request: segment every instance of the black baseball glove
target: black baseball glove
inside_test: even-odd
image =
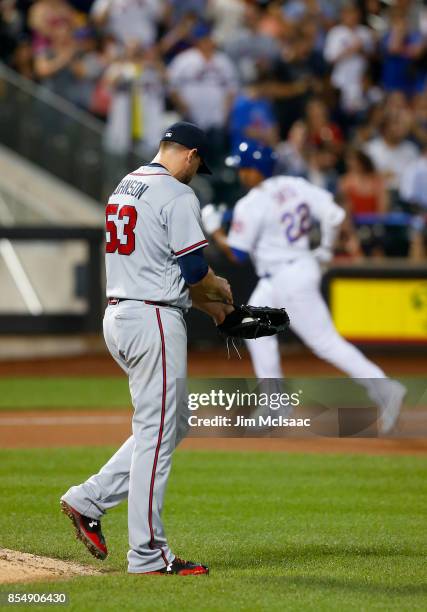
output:
[[[235,310],[228,314],[221,325],[216,328],[227,337],[232,337],[248,339],[254,339],[265,336],[270,336],[286,330],[289,326],[290,321],[285,309],[279,309],[267,307],[256,307],[248,305],[243,305],[239,306],[235,306]]]

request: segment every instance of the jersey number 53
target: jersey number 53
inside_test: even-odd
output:
[[[119,209],[119,204],[108,204],[106,207],[106,253],[113,253],[117,252],[121,255],[129,255],[135,251],[135,228],[137,220],[137,212],[134,206],[124,205]]]

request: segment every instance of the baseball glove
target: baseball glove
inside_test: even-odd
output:
[[[243,305],[239,306],[235,306],[235,310],[228,314],[225,318],[222,324],[218,325],[218,330],[227,337],[232,337],[248,339],[254,339],[265,336],[270,336],[286,330],[289,326],[290,321],[285,309],[279,309],[267,307],[256,307],[248,305]]]

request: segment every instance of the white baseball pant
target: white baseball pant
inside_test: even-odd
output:
[[[285,307],[289,315],[291,328],[310,349],[320,358],[330,363],[364,386],[373,399],[379,400],[377,388],[371,379],[385,378],[385,373],[376,365],[365,357],[357,348],[347,341],[337,332],[328,309],[320,292],[321,271],[317,262],[311,255],[307,254],[281,267],[273,277],[260,279],[249,301],[250,305],[259,306]],[[277,335],[246,341],[257,378],[283,378],[280,356],[279,345]]]
[[[176,397],[176,378],[185,379],[187,374],[187,343],[186,328],[182,311],[176,308],[148,305],[142,302],[128,300],[107,308],[104,319],[104,337],[111,354],[129,377],[129,385],[134,411],[132,422],[133,434],[98,473],[79,486],[72,487],[62,498],[80,513],[98,520],[108,510],[128,497],[128,525],[129,535],[128,572],[133,573],[142,573],[160,569],[172,561],[174,556],[167,543],[161,518],[164,496],[171,465],[172,451],[184,436],[188,428],[187,397],[183,387],[182,397]]]

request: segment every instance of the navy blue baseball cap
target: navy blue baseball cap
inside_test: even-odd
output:
[[[202,161],[198,170],[198,174],[207,174],[211,175],[212,173],[206,163],[206,159],[208,156],[208,144],[207,137],[204,131],[194,124],[187,122],[181,121],[170,126],[165,132],[160,142],[174,142],[183,146],[189,149],[196,149]]]

